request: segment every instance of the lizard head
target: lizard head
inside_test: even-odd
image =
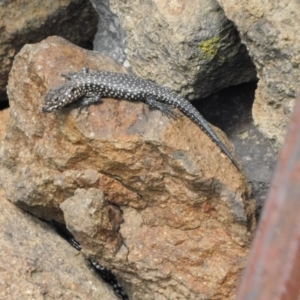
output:
[[[46,96],[45,98],[45,102],[44,106],[42,110],[45,113],[49,113],[59,109],[76,100],[81,97],[81,96],[78,91],[74,87],[70,86],[67,84],[64,85],[59,87],[55,89],[50,90]]]

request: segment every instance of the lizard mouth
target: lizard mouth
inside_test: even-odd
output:
[[[51,107],[45,106],[42,108],[42,112],[45,113],[49,113],[55,110],[57,108],[55,107]]]

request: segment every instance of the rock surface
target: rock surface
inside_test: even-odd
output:
[[[63,83],[64,79],[58,74],[80,70],[84,65],[94,69],[116,70],[120,72],[125,71],[110,59],[93,52],[83,50],[58,37],[51,37],[39,44],[25,46],[16,58],[10,76],[8,89],[12,112],[6,136],[0,150],[1,167],[0,178],[9,199],[34,214],[47,219],[52,218],[58,221],[67,221],[67,225],[82,245],[87,256],[93,256],[103,265],[110,268],[120,278],[131,299],[234,299],[236,286],[243,269],[255,222],[254,218],[255,204],[247,198],[249,193],[245,179],[230,162],[200,129],[186,117],[179,117],[176,121],[170,120],[158,111],[149,111],[145,104],[107,99],[100,105],[93,105],[79,115],[77,110],[71,107],[52,114],[43,114],[41,110],[45,95],[49,89]],[[221,131],[215,130],[230,148]]]
[[[256,79],[255,68],[248,55],[246,48],[241,44],[238,34],[233,25],[226,17],[216,0],[189,0],[185,1],[179,0],[168,1],[164,0],[152,0],[146,1],[140,0],[124,1],[110,0],[110,8],[119,18],[122,26],[126,33],[126,43],[129,62],[134,72],[144,78],[151,79],[162,85],[166,85],[190,99],[206,96],[225,87]],[[102,0],[98,2],[104,5]]]
[[[50,35],[58,34],[74,43],[82,46],[87,44],[87,42],[91,41],[96,31],[97,15],[88,0],[66,0],[54,1],[50,0],[42,1],[26,1],[26,5],[22,0],[17,0],[13,1],[0,1],[0,43],[1,47],[0,56],[0,63],[1,67],[0,74],[0,94],[6,92],[6,88],[9,72],[11,68],[14,57],[19,51],[24,44],[38,42]]]
[[[9,114],[10,110],[8,109],[4,109],[6,110],[0,110],[0,121],[1,119],[0,124],[0,143],[6,131],[6,127],[9,119]]]
[[[237,86],[230,87],[199,101],[193,102],[201,111],[206,120],[207,120],[223,130],[233,144],[237,156],[241,161],[245,175],[252,188],[253,195],[256,201],[257,209],[257,214],[259,215],[266,199],[273,175],[277,159],[277,152],[271,141],[260,132],[254,124],[252,116],[252,109],[255,96],[255,92],[257,85],[254,81]]]
[[[101,282],[98,277],[87,264],[86,260],[73,248],[42,222],[22,211],[3,197],[3,190],[0,190],[0,250],[0,299],[7,299],[38,300],[47,299],[51,300],[64,299],[68,300],[79,299],[85,300],[90,299],[114,300],[118,299],[107,285]]]
[[[219,0],[228,18],[236,24],[242,40],[246,45],[256,67],[259,80],[255,101],[253,107],[253,114],[254,120],[259,129],[268,137],[275,140],[277,145],[282,145],[286,130],[294,104],[296,93],[299,92],[300,68],[300,39],[299,35],[300,25],[299,13],[300,5],[298,1],[271,1],[255,0],[251,1],[223,0]]]
[[[90,0],[93,6],[99,15],[99,19],[98,23],[97,32],[95,36],[93,46],[94,44],[93,50],[97,51],[103,54],[112,58],[128,67],[130,63],[127,61],[126,46],[126,35],[121,25],[118,17],[110,10],[109,0]]]

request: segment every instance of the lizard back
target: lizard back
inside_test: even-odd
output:
[[[118,99],[124,99],[132,101],[141,101],[146,103],[152,108],[158,109],[169,116],[175,117],[170,107],[176,107],[200,127],[210,138],[226,155],[237,168],[241,170],[237,162],[231,153],[216,134],[209,124],[203,117],[194,107],[191,103],[167,87],[160,86],[153,82],[133,75],[103,71],[99,71],[90,73],[88,68],[83,68],[80,72],[69,73],[63,76],[69,80],[67,83],[49,92],[45,99],[45,105],[43,109],[44,112],[50,112],[60,108],[79,99],[83,99],[82,106],[86,106],[101,101],[103,97],[110,97]]]

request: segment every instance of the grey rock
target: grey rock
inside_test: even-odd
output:
[[[71,300],[75,299],[108,300],[116,300],[117,298],[109,286],[101,281],[80,253],[59,236],[45,224],[21,210],[3,197],[3,190],[0,190],[0,229],[0,299],[32,299],[42,300],[46,299],[51,300],[62,299]]]
[[[259,80],[253,107],[253,117],[255,124],[264,135],[273,141],[275,146],[280,147],[283,142],[287,127],[294,104],[296,94],[299,90],[300,66],[300,40],[299,35],[300,25],[299,10],[300,8],[299,1],[291,1],[287,0],[279,1],[270,1],[254,0],[250,1],[242,0],[219,0],[228,18],[234,22],[240,34],[242,40],[246,45],[250,55],[256,67]]]
[[[63,37],[80,46],[88,47],[89,42],[91,42],[96,31],[96,26],[98,17],[92,6],[88,0],[70,0],[54,1],[50,0],[42,1],[27,1],[26,4],[21,0],[16,1],[0,1],[0,43],[1,47],[0,60],[1,69],[0,72],[0,95],[5,93],[9,73],[15,56],[26,43],[36,43],[50,35],[58,35]]]
[[[117,16],[111,11],[110,7],[109,0],[90,0],[90,1],[99,15],[98,28],[94,41],[94,50],[99,52],[107,56],[111,57],[117,61],[124,64],[127,58],[125,51],[126,46],[125,43],[126,36],[125,32],[121,26],[120,22]]]
[[[134,72],[144,78],[151,79],[160,84],[168,86],[189,99],[193,99],[206,96],[225,87],[256,79],[255,68],[249,56],[245,47],[241,42],[233,23],[228,20],[218,3],[214,0],[163,1],[159,0],[153,0],[145,1],[141,0],[123,1],[110,0],[110,8],[119,18],[122,27],[126,32],[126,47],[128,54],[128,60]]]

